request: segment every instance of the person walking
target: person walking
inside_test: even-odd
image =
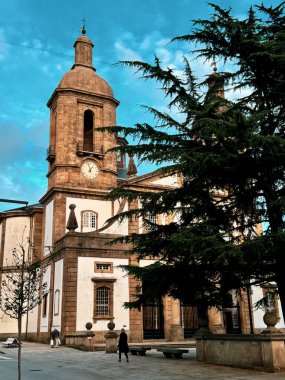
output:
[[[53,348],[55,346],[56,349],[60,343],[60,337],[59,339],[60,333],[56,328],[52,330],[51,337],[51,348]]]
[[[128,355],[129,352],[128,339],[127,335],[123,327],[119,336],[118,349],[119,347],[119,360],[117,361],[121,362],[121,354],[124,353],[126,357],[127,362],[129,362]]]

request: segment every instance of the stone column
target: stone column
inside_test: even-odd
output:
[[[107,326],[109,330],[105,335],[106,343],[106,353],[117,353],[117,341],[118,335],[117,333],[113,331],[115,327],[115,325],[114,323],[110,321]]]
[[[91,322],[87,322],[85,326],[87,330],[86,334],[85,345],[86,349],[89,349],[90,351],[94,351],[94,343],[95,333],[92,331],[91,330],[93,326]]]
[[[171,299],[171,318],[170,333],[170,337],[171,341],[180,341],[184,340],[184,333],[180,320],[180,301],[178,300]]]

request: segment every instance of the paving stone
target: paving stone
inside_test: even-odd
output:
[[[276,380],[285,379],[285,374],[276,374],[259,372],[248,370],[207,364],[196,362],[195,357],[195,348],[189,347],[189,353],[183,355],[183,359],[166,359],[163,354],[153,349],[149,351],[147,356],[136,356],[130,355],[128,364],[123,356],[122,360],[119,364],[117,354],[107,354],[103,351],[89,352],[85,352],[62,346],[56,349],[52,349],[47,345],[35,343],[28,343],[24,342],[22,350],[23,366],[23,373],[22,380],[45,380],[49,379],[62,380],[106,380],[113,379],[118,380],[122,379],[145,380],[225,380],[233,379],[236,380]],[[15,360],[5,360],[1,361],[1,379],[10,380],[15,380],[17,369],[16,362],[17,350],[13,349],[1,349],[6,354],[1,356]]]

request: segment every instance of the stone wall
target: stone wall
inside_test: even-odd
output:
[[[265,335],[261,334],[255,335],[233,335],[216,334],[206,336],[196,337],[197,351],[197,360],[203,362],[214,364],[237,367],[242,368],[246,368],[270,372],[276,372],[285,371],[285,348],[284,344],[285,340],[285,335],[281,334],[275,335]]]

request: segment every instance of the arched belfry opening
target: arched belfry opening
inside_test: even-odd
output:
[[[93,139],[94,131],[93,133],[94,125],[94,116],[92,111],[88,110],[87,109],[84,113],[84,120],[83,139],[83,150],[86,151],[93,152],[94,149],[93,144]]]

